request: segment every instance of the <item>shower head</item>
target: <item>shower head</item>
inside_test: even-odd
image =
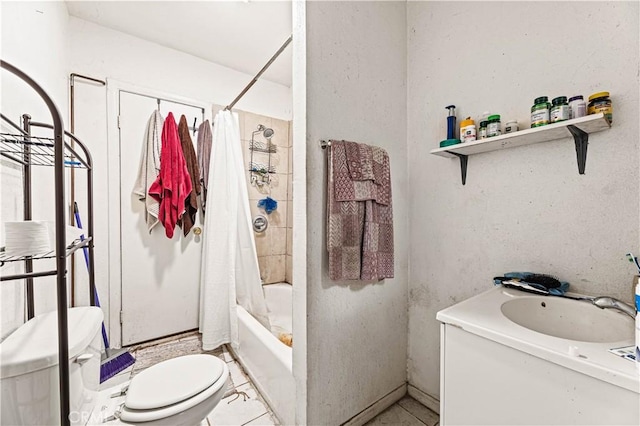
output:
[[[274,135],[274,131],[270,128],[266,128],[264,125],[260,124],[259,126],[258,124],[258,132],[262,131],[263,132],[263,136],[268,139],[272,137]]]

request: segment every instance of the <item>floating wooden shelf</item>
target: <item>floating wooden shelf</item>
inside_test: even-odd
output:
[[[608,129],[612,126],[602,113],[599,113],[548,125],[524,130],[467,143],[463,143],[430,151],[431,154],[444,157],[460,159],[463,186],[466,182],[466,172],[469,155],[472,155],[504,149],[563,139],[569,137],[573,137],[575,141],[579,173],[584,175],[588,140],[588,134]]]

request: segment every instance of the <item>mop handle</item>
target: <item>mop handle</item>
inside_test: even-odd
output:
[[[74,214],[76,223],[78,228],[82,230],[82,224],[77,203],[74,200]],[[105,349],[109,349],[109,343],[106,332],[104,321],[102,323],[102,332],[103,340],[105,345]],[[83,252],[87,270],[89,270],[89,259],[88,248],[83,246]],[[97,290],[96,288],[95,295],[95,299],[94,301],[97,307],[101,308]],[[85,240],[84,234],[81,234],[79,238],[82,242]]]

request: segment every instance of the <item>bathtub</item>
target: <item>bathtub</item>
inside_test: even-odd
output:
[[[238,322],[239,344],[233,351],[235,356],[242,365],[251,379],[282,424],[286,425],[295,424],[295,384],[292,371],[292,348],[281,342],[276,336],[279,332],[291,333],[292,327],[292,286],[286,283],[264,285],[264,291],[272,330],[268,330],[264,327],[242,307],[237,306]]]

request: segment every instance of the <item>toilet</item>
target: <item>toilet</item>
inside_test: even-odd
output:
[[[224,361],[215,356],[205,354],[187,355],[161,362],[144,370],[128,382],[111,389],[99,392],[100,359],[102,348],[100,331],[104,313],[97,307],[77,307],[68,309],[70,389],[70,424],[82,426],[96,424],[197,425],[212,411],[222,398],[226,390],[229,371]],[[0,344],[0,397],[0,424],[33,425],[58,424],[59,418],[57,312],[49,312],[35,317],[20,327]]]

